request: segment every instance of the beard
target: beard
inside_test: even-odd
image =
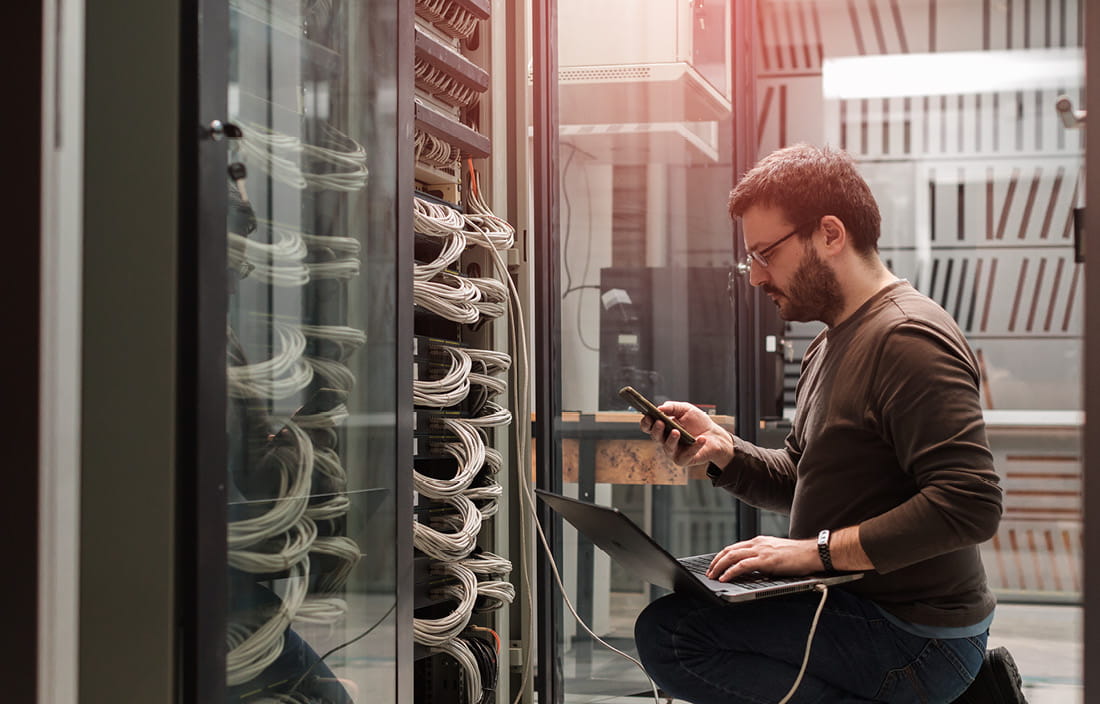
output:
[[[782,319],[795,322],[821,321],[831,326],[833,321],[843,308],[843,300],[839,283],[834,271],[828,267],[812,248],[807,247],[802,261],[792,277],[786,292],[768,284],[762,286],[763,291],[771,296],[779,310],[779,314]]]

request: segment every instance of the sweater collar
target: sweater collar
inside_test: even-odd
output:
[[[907,279],[896,279],[881,288],[869,298],[854,312],[838,325],[825,330],[826,337],[832,337],[854,326],[873,308],[880,302],[885,299],[902,286],[910,286]]]

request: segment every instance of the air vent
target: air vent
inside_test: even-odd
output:
[[[649,66],[613,66],[611,67],[590,67],[570,69],[564,69],[559,72],[559,82],[565,83],[570,82],[642,80],[649,80],[651,73]]]

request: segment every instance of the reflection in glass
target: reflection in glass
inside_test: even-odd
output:
[[[385,32],[377,18],[366,18],[357,6],[339,1],[235,0],[230,3],[229,115],[242,134],[230,143],[227,236],[230,295],[227,321],[229,586],[226,671],[228,701],[262,697],[280,700],[342,702],[392,700],[395,683],[394,654],[393,385],[372,384],[393,374],[393,339],[392,166],[375,156],[392,153],[392,107],[393,67],[386,58],[365,66],[361,60]]]
[[[628,384],[658,403],[671,399],[693,402],[731,423],[735,400],[733,301],[729,278],[735,262],[730,223],[724,207],[733,179],[730,140],[732,111],[730,2],[699,3],[610,1],[593,4],[571,0],[558,2],[561,205],[561,396],[565,417],[556,431],[562,442],[564,493],[620,508],[676,555],[715,551],[736,534],[736,511],[732,497],[711,491],[702,474],[669,466],[637,427],[638,416],[617,393]],[[597,634],[616,646],[632,652],[633,618],[652,595],[650,587],[617,566],[567,525],[563,533],[565,584],[579,612]],[[594,644],[567,614],[564,622],[566,694],[625,694],[649,690],[643,675],[629,662]]]

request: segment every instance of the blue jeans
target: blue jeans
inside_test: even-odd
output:
[[[635,626],[635,638],[641,661],[657,685],[668,695],[697,704],[775,704],[786,694],[795,680],[802,661],[812,619],[821,597],[818,591],[739,604],[717,605],[674,594],[651,603],[639,616]],[[893,704],[953,702],[968,687],[980,668],[988,635],[942,640],[916,636],[891,624],[872,603],[838,588],[832,588],[821,615],[805,675],[791,703],[887,702]]]

